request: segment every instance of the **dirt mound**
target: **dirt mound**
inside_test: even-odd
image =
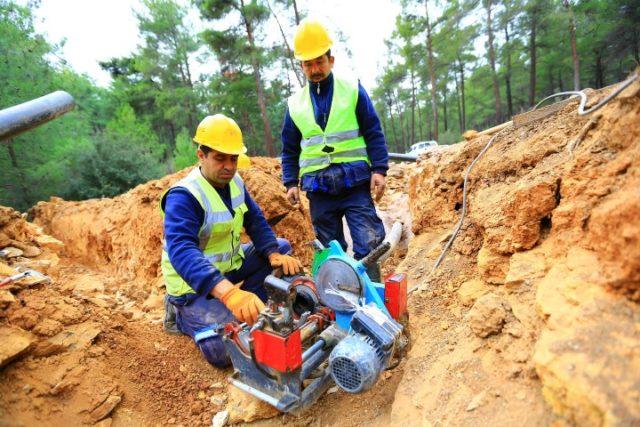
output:
[[[27,267],[49,274],[49,282],[32,285],[29,278],[0,290],[0,335],[4,344],[0,356],[0,366],[6,365],[0,384],[2,419],[14,425],[92,424],[99,421],[124,425],[185,424],[210,424],[213,415],[227,405],[227,372],[211,368],[188,337],[168,336],[161,327],[163,289],[159,266],[162,225],[158,204],[162,193],[189,171],[185,171],[142,185],[117,198],[72,202],[56,199],[36,205],[30,212],[39,226],[25,221],[19,213],[0,206],[0,249],[5,249],[8,259],[0,262],[0,280]],[[277,160],[256,158],[250,170],[241,172],[248,188],[277,234],[290,240],[297,255],[310,264],[312,249],[307,243],[314,238],[307,211],[303,208],[293,209],[287,202],[279,179],[280,169]],[[58,237],[61,241],[44,234],[40,226]]]
[[[190,168],[142,185],[114,199],[97,199],[80,202],[71,202],[56,198],[48,202],[40,202],[30,212],[36,223],[65,243],[65,255],[100,271],[110,272],[129,283],[121,290],[138,300],[147,298],[153,289],[163,285],[159,264],[161,251],[162,223],[159,202],[165,191],[189,172]],[[276,159],[252,158],[252,168],[240,172],[250,193],[262,209],[268,221],[278,236],[287,238],[292,244],[294,251],[307,265],[311,263],[312,249],[308,243],[314,238],[307,209],[302,208],[294,209],[287,201],[280,180],[280,167]]]
[[[536,425],[552,423],[557,417],[582,425],[632,425],[640,423],[640,329],[640,192],[640,83],[636,82],[597,113],[579,118],[576,100],[551,117],[523,127],[503,131],[471,172],[468,216],[450,254],[432,277],[428,274],[461,212],[464,171],[489,140],[488,135],[429,153],[410,175],[409,197],[415,237],[400,268],[407,270],[419,290],[411,298],[411,331],[414,342],[392,408],[391,421],[396,424],[447,424]]]
[[[359,396],[332,389],[309,412],[299,417],[285,414],[262,423],[312,424],[337,422],[343,425],[565,425],[634,425],[640,423],[640,250],[640,86],[637,82],[593,116],[577,117],[575,101],[554,115],[533,124],[501,133],[470,175],[468,215],[449,254],[434,275],[429,274],[461,212],[464,171],[488,141],[488,136],[476,136],[467,142],[429,152],[417,165],[395,165],[389,170],[388,191],[377,207],[387,226],[400,219],[416,233],[410,243],[385,263],[385,270],[406,271],[417,290],[410,298],[410,351],[397,367],[385,373],[373,389]],[[231,371],[211,368],[188,337],[166,335],[161,327],[163,289],[158,267],[162,226],[157,204],[163,192],[187,170],[140,186],[114,199],[67,202],[57,199],[36,205],[31,214],[56,240],[12,210],[0,207],[0,279],[28,267],[47,274],[51,283],[24,281],[0,290],[0,367],[1,424],[209,425],[214,414],[227,409],[233,423],[274,416],[228,388],[225,379]],[[297,255],[310,262],[312,233],[307,205],[295,210],[285,201],[277,160],[257,158],[242,177],[277,234],[290,239]]]

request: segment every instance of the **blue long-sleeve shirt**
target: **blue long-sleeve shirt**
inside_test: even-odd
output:
[[[388,151],[381,124],[370,98],[362,86],[358,82],[358,99],[356,107],[356,115],[360,131],[365,141],[367,153],[371,164],[370,168],[364,161],[338,164],[332,164],[328,167],[317,172],[303,175],[302,189],[306,191],[323,191],[323,175],[335,175],[338,170],[348,181],[347,188],[369,180],[371,171],[378,173],[385,174],[388,169]],[[288,188],[298,185],[300,146],[302,136],[300,131],[293,121],[287,108],[282,130],[282,177],[284,185]],[[331,73],[326,79],[318,83],[308,83],[316,121],[324,131],[331,107],[333,92],[333,74]],[[331,182],[331,178],[326,181]]]
[[[200,295],[209,294],[214,287],[226,277],[208,261],[199,247],[198,233],[204,221],[204,211],[197,199],[185,188],[181,187],[171,188],[164,199],[164,234],[169,258],[177,273]],[[257,252],[265,257],[278,250],[278,244],[275,235],[266,220],[261,210],[245,189],[245,200],[248,210],[245,214],[243,225]],[[222,189],[215,188],[227,207],[232,213],[230,192],[229,185]],[[187,300],[192,296],[186,295]]]

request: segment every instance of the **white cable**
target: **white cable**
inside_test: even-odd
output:
[[[468,178],[476,162],[482,157],[495,141],[496,137],[504,131],[511,128],[512,124],[497,132],[474,159],[467,170],[465,174],[463,185],[463,193],[462,210],[460,218],[450,238],[440,254],[429,274],[428,279],[437,269],[452,245],[463,224],[467,209],[467,200]],[[580,96],[581,100],[578,109],[578,114],[582,116],[594,112],[602,107],[624,90],[640,76],[636,72],[624,81],[614,90],[599,103],[585,111],[584,108],[587,102],[587,95],[581,91],[569,91],[556,93],[545,98],[534,106],[532,111],[547,100],[555,97],[572,95],[573,96]],[[408,295],[420,287],[417,285],[408,291]]]

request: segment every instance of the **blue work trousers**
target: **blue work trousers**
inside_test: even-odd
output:
[[[226,351],[219,330],[227,323],[236,320],[234,316],[220,300],[209,295],[200,295],[189,303],[184,305],[174,304],[176,308],[176,323],[179,330],[192,337],[209,363],[217,367],[226,367],[231,363]],[[272,268],[267,259],[257,253],[254,248],[253,244],[244,244],[243,248],[245,256],[242,266],[237,270],[225,273],[225,277],[234,284],[243,281],[241,289],[252,292],[258,296],[262,301],[266,303],[267,297],[264,285],[265,278],[272,273]],[[287,240],[278,238],[279,252],[283,254],[291,253],[291,246]]]
[[[385,232],[383,223],[377,214],[370,192],[370,187],[368,183],[350,188],[342,188],[338,194],[330,194],[323,192],[308,192],[307,197],[310,202],[310,212],[314,229],[317,237],[325,247],[332,240],[337,240],[346,252],[347,246],[344,236],[342,218],[346,217],[347,224],[352,238],[354,255],[356,259],[361,259],[384,240]]]

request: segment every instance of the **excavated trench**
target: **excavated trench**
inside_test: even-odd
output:
[[[299,416],[280,414],[226,385],[227,372],[209,367],[188,338],[166,335],[161,328],[163,286],[159,270],[161,222],[157,204],[163,191],[185,174],[186,170],[138,187],[114,199],[69,202],[58,199],[40,203],[29,212],[31,223],[9,208],[0,208],[0,248],[15,248],[10,258],[0,261],[0,279],[21,268],[32,268],[51,276],[51,283],[20,282],[0,289],[0,366],[0,425],[112,424],[117,425],[209,425],[214,414],[228,409],[232,423],[251,422],[302,425],[477,425],[548,425],[556,423],[587,425],[635,425],[640,421],[640,127],[640,85],[636,82],[594,115],[579,117],[573,100],[555,114],[534,123],[501,132],[470,175],[467,216],[448,255],[432,275],[431,270],[461,213],[463,172],[491,137],[479,134],[462,143],[428,152],[416,165],[396,165],[389,171],[388,190],[378,208],[387,225],[400,218],[407,225],[405,245],[385,263],[384,270],[406,271],[416,291],[409,297],[411,349],[398,367],[386,372],[373,390],[358,396],[331,389],[311,410]],[[291,240],[296,254],[309,264],[313,234],[306,204],[293,210],[284,197],[277,160],[255,159],[252,168],[242,176],[277,233]]]

